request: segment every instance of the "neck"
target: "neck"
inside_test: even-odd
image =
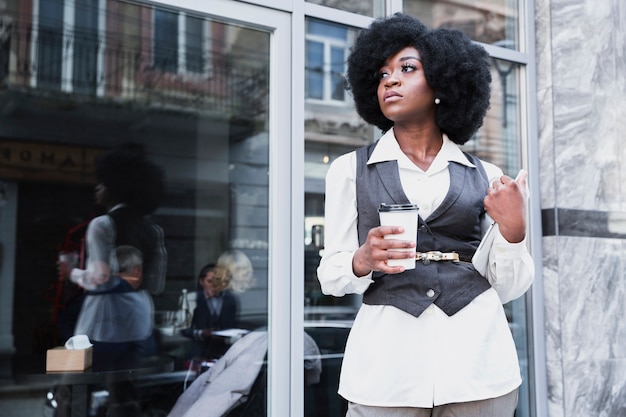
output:
[[[394,128],[394,135],[403,153],[417,166],[426,172],[441,149],[443,142],[443,137],[441,131],[435,127],[428,127],[426,128],[416,128],[412,129],[402,128],[398,129]]]

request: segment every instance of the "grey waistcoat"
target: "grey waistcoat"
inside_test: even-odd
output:
[[[417,317],[433,302],[449,316],[456,313],[489,288],[491,284],[468,262],[455,263],[450,261],[424,263],[417,261],[415,269],[391,275],[375,271],[372,277],[374,281],[364,293],[363,303],[373,305],[391,305]],[[483,200],[489,185],[482,163],[476,157],[466,154],[466,158],[478,168],[469,167],[453,162],[449,163],[450,189],[439,207],[426,219],[418,218],[417,251],[424,252],[430,251],[455,252],[469,259],[478,247],[481,238],[480,219],[484,212]],[[364,243],[370,229],[380,225],[378,210],[380,203],[397,204],[410,203],[402,188],[396,160],[367,165],[367,161],[377,143],[357,149],[356,191],[358,218],[358,234],[360,245]]]

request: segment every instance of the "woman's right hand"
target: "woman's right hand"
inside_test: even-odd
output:
[[[403,228],[398,226],[379,226],[369,230],[365,243],[355,252],[352,262],[352,266],[355,276],[360,277],[367,275],[372,271],[378,271],[389,274],[394,274],[402,272],[406,269],[402,266],[391,266],[387,265],[387,259],[399,259],[410,258],[415,256],[412,251],[389,251],[390,248],[401,249],[410,249],[416,247],[416,241],[409,241],[393,239],[385,239],[384,236],[386,235],[403,233]]]

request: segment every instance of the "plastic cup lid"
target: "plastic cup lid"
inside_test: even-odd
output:
[[[379,212],[402,211],[411,211],[418,210],[418,205],[414,204],[391,204],[381,203],[378,210]]]

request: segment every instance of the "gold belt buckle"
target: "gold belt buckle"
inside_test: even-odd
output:
[[[428,259],[436,261],[438,261],[442,260],[443,256],[442,252],[438,251],[431,251],[426,254],[429,255]]]
[[[416,260],[422,261],[426,266],[432,261],[444,261],[449,260],[455,262],[459,262],[459,256],[456,252],[444,253],[440,251],[431,251],[427,252],[416,252]]]

